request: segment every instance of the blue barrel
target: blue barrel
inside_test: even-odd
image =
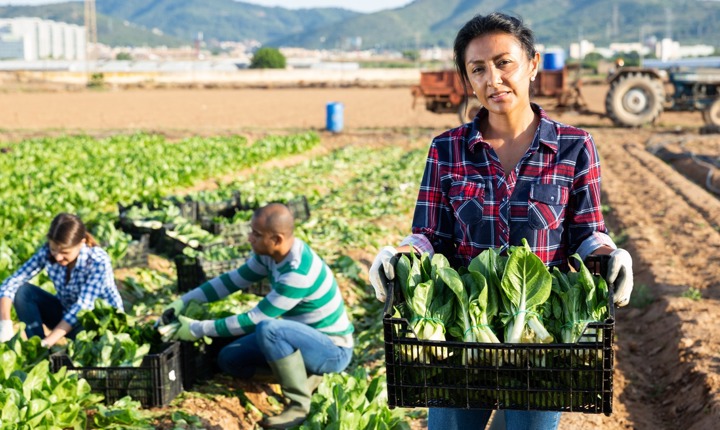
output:
[[[543,70],[562,70],[564,67],[565,58],[564,57],[564,51],[560,50],[549,50],[544,53],[543,60]]]
[[[326,130],[333,132],[338,132],[342,131],[343,127],[343,112],[344,108],[342,103],[336,102],[329,102],[326,106]]]

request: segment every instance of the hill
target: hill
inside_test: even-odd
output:
[[[278,37],[270,43],[278,45],[293,45],[309,47],[319,47],[337,45],[345,38],[362,37],[364,48],[375,47],[412,48],[424,46],[450,47],[458,29],[475,14],[486,14],[497,10],[522,17],[534,30],[538,44],[566,46],[582,38],[592,41],[598,45],[606,45],[612,42],[637,42],[642,37],[655,37],[660,39],[668,35],[684,44],[702,43],[720,46],[720,2],[689,0],[585,0],[581,1],[565,0],[446,0],[442,3],[434,0],[416,0],[405,7],[351,18],[339,24],[328,25],[306,33],[298,33],[290,37]]]
[[[230,0],[206,0],[202,2],[187,0],[97,0],[99,40],[111,45],[149,45],[190,43],[200,31],[206,39],[239,41],[253,39],[269,45],[333,49],[347,47],[349,41],[361,41],[361,48],[382,48],[405,49],[433,46],[450,47],[458,28],[475,14],[498,10],[520,16],[534,29],[539,44],[565,46],[581,38],[590,40],[599,46],[614,42],[637,42],[643,37],[661,38],[669,36],[683,44],[704,43],[720,46],[720,2],[695,0],[461,0],[417,0],[401,8],[365,14],[337,8],[322,8],[293,10],[277,7],[266,7]],[[82,24],[82,2],[68,2],[58,4],[30,7],[0,7],[0,17],[34,16]]]

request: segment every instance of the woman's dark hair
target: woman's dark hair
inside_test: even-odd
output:
[[[529,27],[525,26],[521,19],[497,12],[486,15],[477,15],[467,22],[459,31],[455,39],[454,46],[454,52],[455,66],[459,74],[463,79],[463,85],[465,86],[469,79],[465,65],[466,61],[465,53],[468,46],[472,40],[478,37],[493,33],[506,33],[515,37],[524,49],[529,59],[533,58],[536,52],[533,32]]]
[[[83,239],[86,239],[86,245],[90,247],[97,246],[97,243],[93,236],[88,232],[84,224],[77,215],[65,213],[60,213],[52,221],[46,238],[63,248],[75,246],[82,242]]]

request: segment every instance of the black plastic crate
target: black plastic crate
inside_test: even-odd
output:
[[[197,216],[196,220],[200,221],[205,217],[223,216],[228,217],[232,216],[236,209],[241,208],[241,199],[239,191],[234,191],[231,198],[217,202],[197,201]]]
[[[220,370],[217,360],[220,350],[238,338],[236,337],[217,337],[212,339],[212,343],[208,345],[202,343],[198,345],[193,342],[180,342],[183,382],[183,386],[185,390],[189,390],[193,388],[196,383],[208,380],[215,376]]]
[[[181,254],[185,248],[190,248],[199,251],[203,251],[218,247],[222,247],[231,245],[232,241],[223,237],[218,237],[216,242],[210,243],[198,243],[196,246],[166,234],[169,229],[163,227],[161,240],[156,247],[159,251],[172,257]]]
[[[225,273],[238,268],[244,264],[247,259],[243,257],[229,260],[217,261],[209,261],[196,257],[191,257],[184,255],[179,255],[175,257],[177,273],[178,293],[187,292],[205,282]],[[246,292],[260,296],[264,296],[268,294],[270,290],[269,284],[265,281],[252,284]]]
[[[232,244],[246,243],[248,236],[251,231],[251,225],[249,221],[243,222],[229,223],[217,222],[210,218],[205,217],[201,222],[201,227],[209,232],[227,239]]]
[[[235,215],[237,210],[249,210],[249,208],[238,203],[238,205],[220,215],[201,215],[200,223],[202,228],[216,235],[221,236],[227,239],[229,244],[235,244],[246,243],[248,236],[251,231],[251,221],[230,223],[214,221],[219,216],[229,218]],[[287,205],[293,216],[297,222],[303,222],[308,220],[310,216],[310,207],[307,199],[304,195],[283,203]]]
[[[573,344],[497,344],[418,340],[405,318],[393,318],[393,303],[403,303],[402,292],[395,290],[394,282],[390,281],[384,312],[383,325],[386,359],[388,402],[389,407],[429,407],[448,408],[537,410],[611,414],[613,393],[613,364],[614,310],[611,285],[608,308],[609,318],[604,322],[589,323],[579,341]],[[594,274],[606,275],[607,259],[590,257],[586,263]]]
[[[149,248],[157,248],[161,243],[164,233],[164,228],[170,226],[166,225],[161,225],[157,228],[153,228],[146,226],[139,225],[135,220],[128,218],[126,214],[129,208],[142,205],[140,202],[136,202],[129,206],[124,206],[118,202],[118,212],[119,212],[117,225],[120,229],[129,234],[135,239],[139,239],[144,235],[149,235]],[[181,212],[189,216],[196,217],[194,210],[188,209],[184,211],[181,208]],[[186,208],[193,208],[194,203],[190,202],[191,204]]]
[[[73,373],[86,380],[92,388],[92,392],[105,395],[105,404],[110,404],[126,396],[130,396],[135,400],[140,401],[143,407],[162,407],[170,403],[182,390],[182,373],[180,351],[180,345],[177,341],[163,345],[162,351],[156,354],[149,354],[144,357],[140,367],[75,367],[67,354],[63,352],[56,352],[50,356],[51,368],[53,372],[59,371],[61,367],[67,366],[69,375]]]
[[[148,267],[149,261],[150,245],[149,247],[150,239],[150,234],[142,234],[139,239],[135,240],[129,244],[126,254],[120,261],[114,263],[115,268],[144,267]]]
[[[310,217],[310,209],[308,201],[306,196],[302,195],[285,203],[293,215],[296,222],[302,222],[307,221]]]

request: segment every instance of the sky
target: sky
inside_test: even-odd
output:
[[[256,4],[269,7],[276,6],[284,7],[289,9],[323,7],[339,7],[359,12],[367,13],[387,9],[392,9],[401,7],[412,2],[412,0],[364,0],[360,1],[356,0],[244,0],[244,2]],[[66,0],[0,0],[0,6],[15,5],[36,5],[61,2]]]

